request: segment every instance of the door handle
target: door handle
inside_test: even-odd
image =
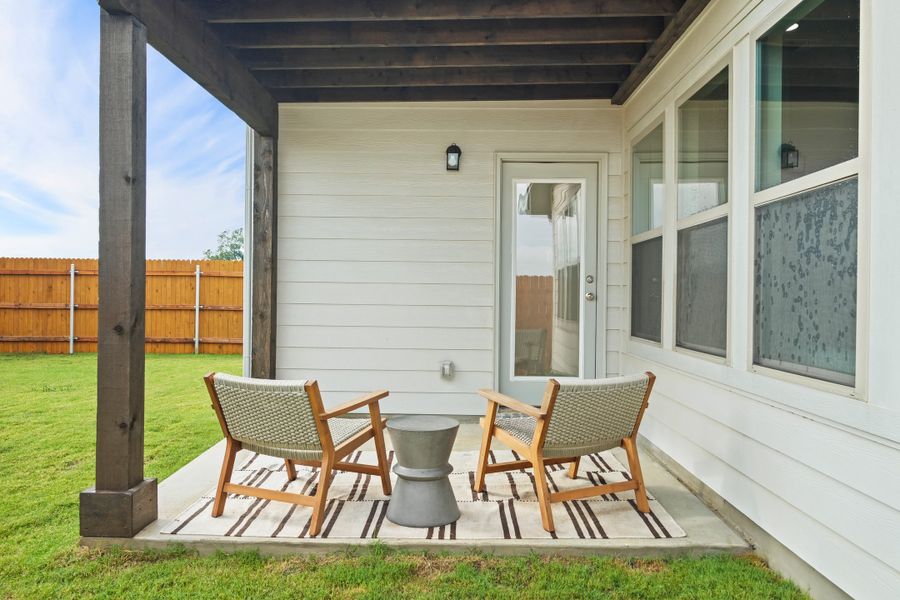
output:
[[[588,301],[594,301],[595,299],[595,294],[592,292],[589,292],[585,293],[585,299]]]

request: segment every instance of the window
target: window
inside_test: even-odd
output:
[[[758,207],[755,216],[755,329],[754,362],[761,365],[853,386],[855,369],[857,266],[857,181],[855,177]]]
[[[631,336],[657,342],[661,340],[662,276],[662,229],[665,203],[663,134],[663,128],[661,123],[636,143],[632,149],[631,195],[632,203],[632,239]]]
[[[661,323],[662,271],[662,237],[658,236],[649,240],[632,245],[632,306],[631,335],[652,341],[660,342]]]
[[[663,130],[661,124],[634,145],[632,152],[632,233],[637,234],[661,227],[663,223],[664,207],[665,202],[663,176]]]
[[[678,107],[677,212],[676,346],[722,357],[726,356],[728,291],[727,276],[728,250],[727,231],[729,112],[728,69],[724,68]]]
[[[757,40],[757,140],[754,253],[754,364],[849,386],[855,385],[856,355],[858,182],[859,2],[847,0],[806,0]],[[779,187],[802,176],[809,185]]]
[[[678,265],[676,331],[676,346],[724,357],[726,353],[727,327],[727,220],[723,218],[678,231]]]
[[[763,190],[854,158],[858,155],[859,41],[859,0],[808,0],[789,13],[757,41],[757,167],[756,190]]]

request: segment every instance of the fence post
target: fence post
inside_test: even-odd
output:
[[[195,269],[195,321],[194,344],[194,353],[199,355],[200,325],[200,285],[201,271],[199,263]]]
[[[74,332],[75,291],[75,280],[76,268],[75,263],[70,263],[70,283],[69,306],[69,354],[74,354],[74,341],[75,337]]]

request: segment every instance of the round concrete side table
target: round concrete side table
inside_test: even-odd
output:
[[[387,517],[393,523],[409,527],[433,527],[449,524],[459,519],[460,513],[448,476],[452,471],[452,467],[448,462],[459,426],[456,420],[444,416],[401,416],[388,420],[387,427],[397,460],[393,470],[398,477],[388,506]]]

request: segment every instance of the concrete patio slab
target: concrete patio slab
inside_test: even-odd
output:
[[[607,555],[645,557],[692,556],[715,553],[742,553],[752,550],[748,543],[648,453],[644,452],[641,456],[646,486],[685,531],[687,537],[666,539],[649,539],[483,540],[377,540],[392,547],[404,549],[457,552],[479,551],[498,554],[519,554],[535,552],[550,554],[583,555]],[[211,448],[159,484],[159,518],[132,539],[104,538],[82,538],[82,544],[93,547],[117,545],[135,549],[164,548],[176,544],[183,545],[204,554],[220,551],[228,552],[254,550],[266,555],[333,552],[371,544],[374,540],[349,541],[345,539],[277,539],[253,537],[195,536],[180,536],[176,539],[160,531],[216,483],[224,451],[224,440]],[[482,431],[473,419],[463,417],[454,451],[478,450]],[[613,452],[620,461],[626,461],[623,451],[617,450]]]

